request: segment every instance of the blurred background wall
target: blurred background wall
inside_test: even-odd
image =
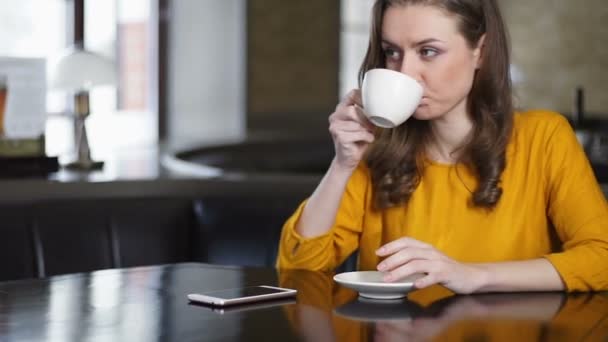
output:
[[[586,106],[590,116],[602,116],[608,118],[608,2],[604,0],[573,1],[569,0],[500,0],[511,35],[514,70],[516,85],[516,94],[519,104],[523,107],[543,107],[566,113],[572,112],[575,87],[580,86],[584,88]]]
[[[335,107],[339,89],[340,41],[340,2],[323,0],[290,1],[280,0],[254,0],[248,2],[247,21],[247,124],[249,129],[266,131],[294,127],[304,130],[315,126],[315,123],[327,124],[328,111]]]

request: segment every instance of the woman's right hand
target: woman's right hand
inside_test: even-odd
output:
[[[337,106],[335,112],[330,115],[329,120],[329,130],[333,138],[335,150],[335,157],[334,162],[341,168],[349,170],[354,170],[359,163],[368,147],[374,140],[374,125],[367,119],[362,110],[361,92],[357,89],[353,89],[347,95]]]

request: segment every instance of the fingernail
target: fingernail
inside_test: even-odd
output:
[[[382,247],[380,248],[376,251],[376,254],[383,254],[385,252],[385,248]]]
[[[386,268],[386,264],[382,263],[380,263],[377,268],[378,268],[378,270],[382,271]]]

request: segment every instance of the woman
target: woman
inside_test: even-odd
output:
[[[427,274],[414,283],[419,288],[440,284],[457,293],[500,291],[608,290],[608,206],[582,149],[566,120],[558,114],[545,111],[513,113],[509,75],[509,57],[505,28],[495,0],[377,0],[374,6],[370,44],[359,75],[370,69],[384,67],[405,73],[419,81],[424,87],[423,98],[413,117],[397,128],[386,130],[374,129],[362,114],[360,93],[355,89],[339,104],[329,120],[336,153],[326,174],[312,195],[284,225],[276,267],[291,269],[333,270],[355,250],[359,248],[359,269],[386,271],[385,281],[393,281],[414,273]]]

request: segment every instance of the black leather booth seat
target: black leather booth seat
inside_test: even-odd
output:
[[[166,263],[190,260],[195,246],[191,237],[194,227],[194,221],[191,201],[183,199],[80,199],[76,200],[58,200],[6,205],[0,205],[0,280],[35,277],[89,271],[108,268]]]
[[[39,201],[32,203],[0,204],[0,280],[40,277],[110,268],[192,261],[231,265],[256,266],[273,266],[282,224],[303,198],[284,195],[266,197],[258,196],[231,198],[218,196],[198,199],[170,198],[96,199]],[[352,257],[342,269],[354,269],[356,257]]]

